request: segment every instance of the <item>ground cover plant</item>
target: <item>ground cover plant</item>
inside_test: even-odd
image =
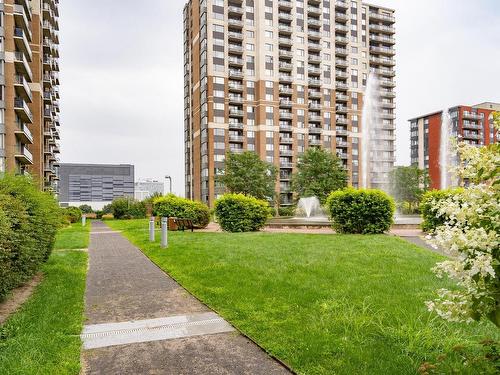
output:
[[[63,249],[87,247],[89,229],[75,226],[62,229],[59,233],[55,246],[55,250],[63,250],[53,252],[48,261],[42,266],[43,276],[42,281],[28,301],[0,327],[0,374],[78,374],[80,370],[80,356],[81,342],[79,336],[82,330],[84,301],[85,281],[87,266],[87,256],[86,252]],[[70,243],[73,238],[74,244]]]
[[[121,222],[113,220],[109,225],[122,232],[150,258],[191,292],[271,353],[288,364],[300,374],[415,374],[420,369],[429,373],[449,369],[462,374],[490,373],[495,370],[482,340],[489,337],[492,348],[499,339],[498,329],[488,321],[466,325],[446,322],[427,310],[424,302],[432,296],[435,289],[449,285],[446,281],[436,279],[430,269],[443,256],[415,246],[395,237],[380,235],[320,235],[253,233],[169,233],[169,249],[161,249],[158,243],[148,243],[147,220]],[[465,363],[466,357],[476,359]]]

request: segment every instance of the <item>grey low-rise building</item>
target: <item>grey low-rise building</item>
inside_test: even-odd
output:
[[[59,201],[61,206],[78,206],[86,204],[97,210],[112,202],[115,198],[126,197],[134,198],[134,166],[126,164],[112,165],[114,164],[77,164],[61,163],[59,170]]]

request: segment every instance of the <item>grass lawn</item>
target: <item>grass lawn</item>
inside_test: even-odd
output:
[[[436,278],[430,269],[442,257],[397,238],[386,236],[322,235],[254,233],[238,234],[214,233],[169,233],[169,250],[162,250],[158,243],[152,244],[148,242],[147,220],[109,222],[114,229],[123,230],[125,235],[149,257],[195,295],[215,310],[268,351],[288,364],[301,374],[414,374],[423,362],[435,363],[440,355],[446,354],[437,373],[447,373],[455,369],[462,373],[478,373],[478,365],[463,367],[461,349],[475,354],[480,348],[479,341],[487,337],[498,340],[500,336],[497,328],[486,322],[467,325],[447,323],[427,311],[424,302],[432,297],[435,289],[447,285]]]
[[[0,374],[78,374],[80,370],[80,354],[81,342],[79,336],[82,330],[84,302],[85,281],[87,266],[87,253],[80,251],[69,250],[54,252],[42,269],[44,274],[43,280],[28,301],[0,327]],[[63,229],[59,234],[56,245],[56,249],[79,248],[87,248],[89,228],[75,226]]]
[[[90,220],[88,220],[85,227],[82,227],[81,223],[74,223],[67,227],[60,230],[57,235],[54,249],[58,250],[65,249],[87,249],[89,241],[90,225],[91,225]]]

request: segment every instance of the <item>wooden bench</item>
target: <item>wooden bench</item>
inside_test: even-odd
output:
[[[184,231],[186,230],[184,229],[190,229],[192,233],[193,231],[194,233],[194,226],[192,220],[189,219],[175,218],[174,221],[179,230]]]

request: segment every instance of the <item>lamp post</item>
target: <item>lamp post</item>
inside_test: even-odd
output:
[[[164,179],[168,179],[169,181],[169,192],[172,193],[172,177],[168,175],[164,177],[166,178]]]

